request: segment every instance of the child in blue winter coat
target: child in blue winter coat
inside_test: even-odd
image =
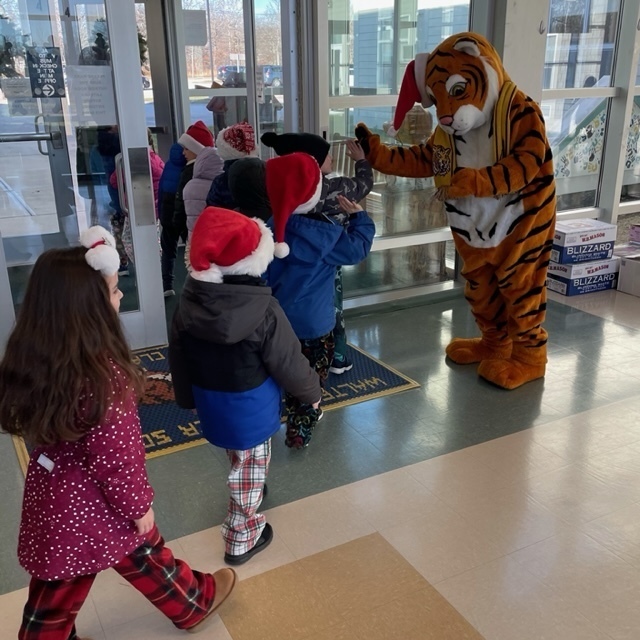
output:
[[[325,382],[332,362],[334,347],[333,330],[335,323],[334,296],[334,279],[337,266],[356,264],[364,260],[370,251],[376,227],[366,212],[358,205],[341,196],[339,200],[347,218],[344,224],[322,213],[313,213],[318,205],[322,189],[322,175],[317,160],[302,152],[269,159],[266,164],[266,184],[273,215],[271,222],[276,242],[275,260],[267,267],[266,278],[301,343],[303,353]],[[285,398],[287,413],[286,446],[300,449],[309,443],[313,430],[322,412],[288,394]]]
[[[265,132],[260,139],[265,146],[273,148],[279,156],[297,152],[308,153],[314,157],[320,166],[323,176],[323,184],[321,200],[313,213],[321,213],[333,218],[335,222],[346,222],[345,212],[341,208],[338,196],[343,196],[356,203],[362,201],[370,192],[373,187],[373,170],[356,140],[346,140],[346,155],[354,161],[355,175],[350,177],[333,174],[331,148],[329,142],[319,135],[308,133],[286,133],[278,135],[274,132]],[[341,374],[351,369],[353,365],[347,356],[347,341],[343,310],[342,266],[337,266],[334,287],[335,324],[334,329],[335,350],[330,369],[330,373]]]
[[[175,143],[171,146],[169,158],[165,164],[160,181],[158,195],[158,217],[161,223],[167,220],[172,220],[173,216],[175,202],[175,198],[181,173],[186,163],[186,159],[183,153],[183,148],[179,143]]]

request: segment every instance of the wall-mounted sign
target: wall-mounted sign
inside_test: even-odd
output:
[[[31,86],[28,78],[4,78],[0,79],[0,88],[2,92],[7,100],[9,116],[13,117],[26,116],[34,116],[38,114],[38,104],[32,95]]]
[[[27,63],[29,71],[29,77],[31,85],[32,96],[38,98],[60,98],[65,96],[64,78],[59,47],[32,47],[27,50]]]
[[[72,116],[74,123],[78,125],[113,125],[117,124],[113,85],[112,71],[110,66],[68,65],[67,72],[69,87],[69,92]]]
[[[184,44],[187,46],[204,46],[208,43],[207,30],[207,14],[205,10],[182,10],[184,33]]]

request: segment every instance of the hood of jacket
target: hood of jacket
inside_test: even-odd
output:
[[[245,215],[259,218],[266,222],[271,216],[271,208],[266,189],[266,163],[259,158],[250,157],[237,160],[230,168],[228,172],[228,185],[237,209]]]
[[[179,312],[185,330],[196,338],[219,344],[234,344],[250,336],[260,325],[271,302],[272,290],[266,286],[237,284],[218,284],[199,281],[191,277],[187,277],[180,301]]]
[[[220,157],[216,149],[212,147],[208,148],[205,148],[198,156],[195,162],[193,177],[211,181],[222,172],[224,166],[224,162]]]
[[[183,148],[179,143],[174,143],[170,149],[169,158],[170,162],[171,162],[177,166],[182,167],[186,166],[186,159],[183,153]]]

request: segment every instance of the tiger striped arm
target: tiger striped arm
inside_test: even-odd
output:
[[[432,161],[432,148],[429,142],[425,144],[408,146],[389,146],[381,144],[379,135],[373,133],[361,122],[356,128],[356,136],[372,168],[385,174],[403,177],[420,178],[433,176]]]
[[[482,169],[462,168],[455,172],[451,185],[447,191],[446,198],[452,199],[470,196],[481,197],[501,196],[520,191],[534,180],[546,163],[551,161],[551,153],[546,138],[544,121],[539,106],[529,98],[514,107],[511,113],[511,140],[515,141],[511,148],[511,153],[493,165]],[[551,168],[548,173],[553,173]]]

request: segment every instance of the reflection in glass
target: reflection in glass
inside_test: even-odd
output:
[[[627,137],[623,182],[620,198],[622,202],[629,201],[640,200],[640,96],[635,96],[632,108]]]
[[[118,191],[112,180],[120,151],[120,143],[114,95],[109,31],[103,2],[77,3],[69,6],[64,17],[60,15],[58,5],[51,3],[51,13],[30,13],[25,3],[15,3],[3,18],[1,38],[5,54],[0,71],[0,129],[4,133],[51,133],[56,138],[39,142],[14,142],[0,144],[0,222],[14,306],[20,305],[31,268],[40,254],[47,249],[77,245],[79,230],[96,223],[116,231],[117,224],[123,222],[122,209]],[[45,47],[64,62],[64,96],[33,98],[30,91],[29,68],[23,63],[27,49]],[[121,287],[126,293],[121,310],[138,309],[137,283],[132,264],[130,276],[122,279]]]
[[[403,178],[387,175],[374,170],[374,188],[363,205],[375,219],[377,235],[385,236],[421,232],[447,226],[441,202],[434,201],[435,189],[432,178]],[[354,162],[346,155],[345,139],[353,138],[356,123],[363,120],[374,132],[380,134],[383,142],[390,144],[421,144],[431,135],[434,115],[417,104],[408,114],[396,140],[389,138],[384,134],[393,114],[390,107],[368,107],[331,111],[330,122],[330,138],[334,171],[340,175],[354,176]]]
[[[599,86],[610,86],[618,27],[618,21],[620,5],[620,0],[551,0],[550,5],[543,84],[543,89],[554,89]]]
[[[596,197],[599,183],[609,101],[603,97],[544,101],[541,105],[547,127],[547,133],[553,154],[559,210],[592,206],[596,205]]]
[[[419,52],[428,52],[444,39],[454,33],[469,30],[469,0],[381,0],[374,2],[367,0],[339,0],[329,4],[329,96],[354,95],[388,95],[397,93],[407,64]]]
[[[452,279],[452,272],[447,267],[446,257],[447,243],[440,242],[431,244],[397,248],[371,252],[365,261],[357,265],[343,267],[343,282],[344,294],[346,298],[444,282]]]
[[[272,131],[279,134],[284,132],[284,99],[282,55],[282,45],[280,3],[276,1],[265,3],[255,3],[255,15],[256,35],[255,39],[256,73],[256,89],[258,108],[258,119],[259,129],[257,139],[263,132]]]

